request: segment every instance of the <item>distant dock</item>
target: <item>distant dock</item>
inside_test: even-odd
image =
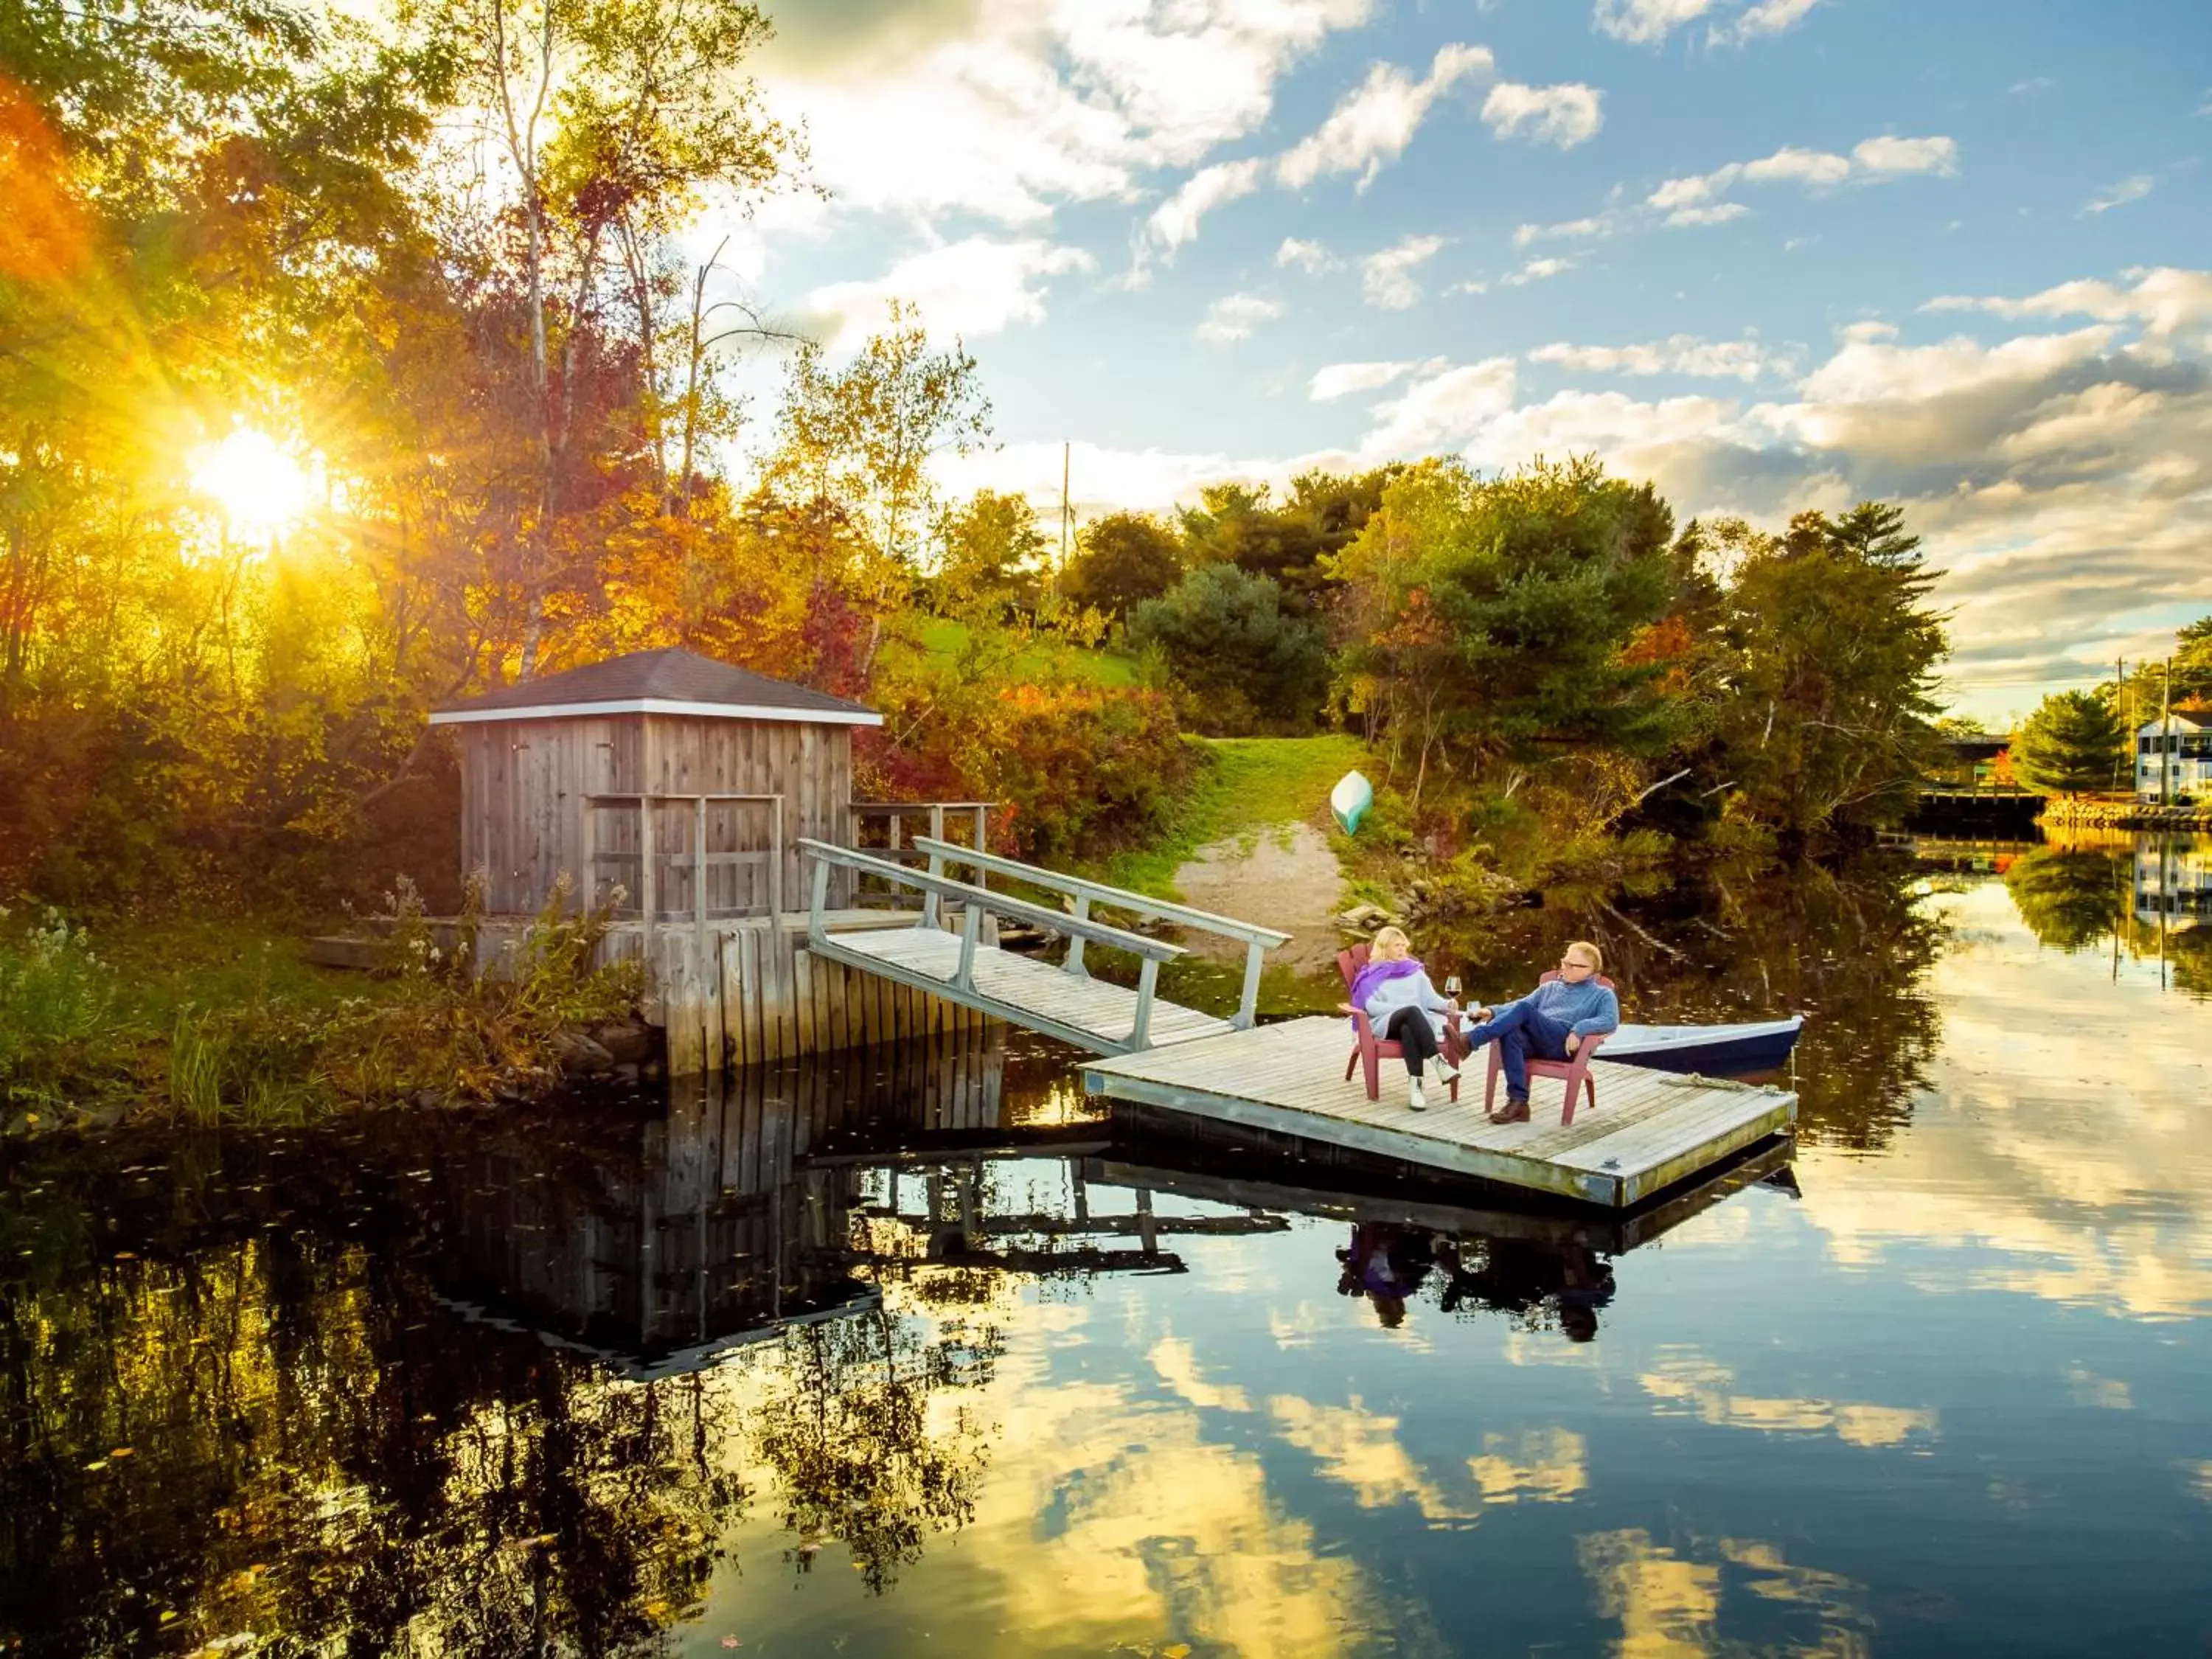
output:
[[[1427,1112],[1409,1111],[1397,1068],[1387,1066],[1382,1099],[1370,1102],[1359,1080],[1343,1077],[1352,1040],[1346,1020],[1315,1017],[1179,1042],[1170,1047],[1085,1063],[1087,1092],[1313,1142],[1435,1170],[1620,1210],[1633,1206],[1751,1146],[1793,1129],[1797,1097],[1785,1091],[1595,1060],[1598,1108],[1578,1110],[1572,1126],[1559,1125],[1562,1085],[1554,1079],[1535,1079],[1530,1122],[1496,1126],[1483,1111],[1484,1057],[1469,1061],[1456,1105],[1435,1094]]]

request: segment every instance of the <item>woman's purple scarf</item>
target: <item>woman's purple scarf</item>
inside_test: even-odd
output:
[[[1354,1006],[1364,1011],[1369,998],[1378,987],[1386,981],[1423,972],[1423,967],[1419,960],[1409,957],[1395,960],[1370,961],[1356,973],[1351,988],[1350,1000]]]

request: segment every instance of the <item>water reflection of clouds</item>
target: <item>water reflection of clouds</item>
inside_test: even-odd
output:
[[[2068,1371],[2068,1378],[2075,1403],[2102,1409],[2126,1411],[2135,1409],[2130,1385],[2124,1380],[2102,1376],[2077,1365]]]
[[[1190,1343],[1169,1336],[1150,1345],[1152,1368],[1179,1398],[1147,1397],[1146,1379],[1069,1376],[1054,1368],[1050,1343],[1026,1322],[969,1409],[991,1424],[990,1470],[955,1546],[933,1547],[928,1571],[901,1582],[895,1597],[845,1613],[893,1619],[900,1630],[999,1630],[998,1651],[1098,1651],[1179,1640],[1211,1654],[1327,1659],[1354,1645],[1354,1633],[1402,1628],[1408,1614],[1382,1603],[1355,1561],[1322,1550],[1313,1523],[1285,1510],[1256,1451],[1207,1439],[1200,1407],[1247,1409],[1243,1390],[1206,1383]],[[822,1641],[830,1609],[793,1605],[791,1631],[805,1643]],[[1059,1336],[1102,1309],[1054,1308]]]
[[[2212,1096],[2212,1023],[2203,1008],[2160,993],[2154,978],[2123,969],[2116,983],[2095,957],[2039,950],[2001,883],[1989,882],[1939,898],[1959,926],[1954,953],[1929,981],[1943,1016],[1943,1046],[1907,1134],[1881,1160],[1855,1162],[1808,1149],[1802,1164],[1806,1214],[1829,1237],[1831,1258],[1843,1267],[1892,1266],[1924,1291],[2002,1290],[2141,1318],[2189,1317],[2212,1311],[2212,1200],[2206,1196],[2207,1154],[2196,1109]]]
[[[1694,1559],[1675,1547],[1658,1544],[1642,1528],[1588,1534],[1577,1540],[1577,1557],[1601,1617],[1619,1621],[1621,1633],[1613,1650],[1626,1659],[1685,1659],[1738,1646],[1721,1641],[1718,1627],[1724,1600],[1734,1587],[1766,1601],[1801,1607],[1820,1621],[1814,1640],[1761,1646],[1760,1652],[1856,1656],[1867,1653],[1875,1622],[1861,1605],[1864,1587],[1838,1575],[1790,1564],[1774,1544],[1754,1540],[1722,1539],[1709,1553],[1717,1559]]]
[[[1468,1468],[1485,1504],[1500,1505],[1522,1502],[1554,1503],[1571,1500],[1589,1486],[1587,1446],[1583,1437],[1562,1426],[1528,1430],[1514,1436],[1486,1432],[1483,1454],[1468,1459]]]
[[[1344,1407],[1321,1406],[1296,1396],[1276,1396],[1269,1401],[1269,1411],[1285,1440],[1316,1458],[1322,1475],[1350,1489],[1361,1509],[1378,1509],[1411,1502],[1431,1526],[1473,1520],[1476,1510],[1447,1498],[1433,1479],[1419,1468],[1398,1439],[1399,1418],[1368,1410],[1357,1398]]]
[[[1200,1408],[1248,1413],[1253,1409],[1249,1397],[1242,1387],[1206,1383],[1199,1375],[1194,1352],[1188,1340],[1170,1337],[1154,1343],[1147,1356],[1162,1381],[1182,1397]]]
[[[1938,1425],[1935,1410],[1806,1397],[1750,1395],[1736,1390],[1734,1371],[1692,1351],[1663,1349],[1658,1359],[1638,1378],[1661,1413],[1688,1412],[1709,1425],[1773,1433],[1815,1434],[1832,1432],[1846,1444],[1871,1449],[1899,1445],[1917,1436],[1933,1437]]]

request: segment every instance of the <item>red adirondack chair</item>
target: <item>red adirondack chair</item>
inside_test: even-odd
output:
[[[1587,1090],[1589,1107],[1596,1109],[1595,1079],[1589,1075],[1589,1062],[1609,1034],[1597,1034],[1583,1039],[1570,1060],[1554,1060],[1529,1056],[1525,1063],[1532,1080],[1538,1076],[1565,1079],[1565,1090],[1561,1123],[1571,1126],[1581,1094]],[[1490,1043],[1485,1098],[1485,1114],[1490,1112],[1502,1068],[1502,1060],[1497,1042]],[[1612,980],[1600,974],[1595,982],[1607,989],[1615,989]],[[1540,975],[1540,984],[1557,980],[1559,974],[1554,969]]]
[[[1403,1059],[1402,1044],[1377,1036],[1366,1013],[1347,1000],[1339,1006],[1354,1020],[1355,1044],[1348,1058],[1345,1077],[1349,1081],[1355,1069],[1364,1066],[1366,1093],[1370,1100],[1380,1100],[1380,1061],[1384,1058]],[[1368,963],[1371,947],[1364,944],[1338,953],[1337,962],[1348,993],[1358,972]],[[1455,1070],[1449,1073],[1448,1094],[1454,1104],[1457,1103],[1460,1077]],[[1458,1028],[1458,1017],[1449,1018],[1447,1043],[1451,1045]]]

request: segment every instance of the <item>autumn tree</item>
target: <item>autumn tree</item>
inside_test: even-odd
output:
[[[1175,532],[1152,514],[1125,511],[1109,514],[1089,522],[1078,535],[1077,552],[1060,577],[1060,593],[1072,603],[1091,607],[1112,619],[1121,620],[1137,605],[1164,594],[1181,579],[1185,568],[1185,552]]]
[[[862,667],[871,665],[882,637],[884,617],[895,600],[904,597],[921,572],[922,543],[939,499],[931,463],[942,452],[964,455],[988,438],[990,408],[981,390],[975,362],[957,339],[949,349],[933,350],[913,307],[891,301],[886,331],[872,337],[848,364],[833,369],[823,348],[811,343],[794,354],[781,410],[778,445],[767,474],[776,489],[799,501],[819,502],[843,514],[859,532],[860,554],[848,576],[852,590],[871,617]]]
[[[937,564],[929,583],[931,602],[942,614],[999,620],[1014,613],[1036,613],[1042,596],[1048,544],[1039,526],[1035,508],[1024,495],[984,489],[940,513],[936,530]]]
[[[560,550],[560,521],[568,509],[580,390],[597,368],[589,356],[605,343],[598,313],[610,252],[621,250],[625,300],[637,315],[633,341],[649,382],[659,383],[659,307],[668,295],[654,254],[710,185],[746,195],[771,185],[791,153],[789,136],[762,112],[754,84],[734,70],[772,32],[757,6],[722,0],[414,0],[401,16],[453,50],[465,94],[483,106],[489,135],[513,176],[520,240],[521,349],[535,414],[538,493],[526,532],[519,675],[536,672]]]

